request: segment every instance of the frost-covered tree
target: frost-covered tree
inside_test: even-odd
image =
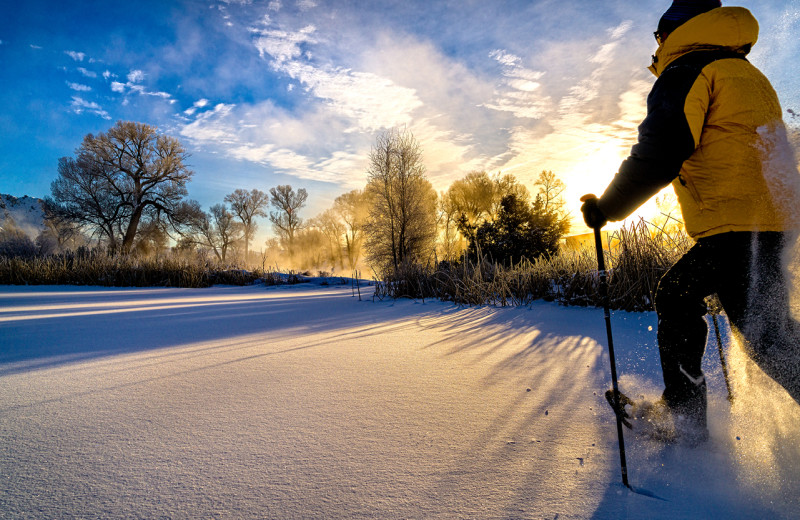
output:
[[[364,231],[369,213],[369,196],[362,190],[353,190],[335,198],[333,210],[345,227],[344,233],[345,247],[349,269],[355,269],[360,258],[364,235]]]
[[[436,211],[437,195],[430,182],[426,179],[421,147],[409,131],[389,130],[378,136],[369,156],[368,179],[366,190],[371,202],[369,215],[366,226],[366,247],[371,263],[382,271],[396,270],[406,262],[424,262],[431,259],[434,251],[436,232]]]

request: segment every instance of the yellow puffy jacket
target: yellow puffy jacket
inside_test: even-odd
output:
[[[721,7],[696,16],[679,27],[659,46],[650,69],[658,78],[648,97],[648,114],[640,126],[638,142],[597,204],[610,220],[622,220],[649,198],[671,182],[677,194],[687,231],[694,239],[730,231],[784,231],[793,226],[793,209],[800,204],[796,190],[797,166],[787,139],[777,95],[764,75],[745,58],[758,36],[758,23],[747,9],[739,7]]]

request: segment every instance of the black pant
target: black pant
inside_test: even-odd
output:
[[[800,399],[800,326],[790,315],[788,290],[781,260],[784,247],[784,234],[777,232],[729,232],[700,239],[660,280],[655,299],[658,322],[658,340],[665,386],[663,399],[674,409],[705,414],[705,386],[701,363],[705,347],[708,329],[704,316],[707,311],[705,297],[716,293],[735,332],[742,337],[748,354],[767,374],[784,387],[796,401]]]

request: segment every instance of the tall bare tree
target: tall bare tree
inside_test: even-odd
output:
[[[425,177],[421,148],[412,134],[405,130],[389,130],[378,136],[369,157],[367,192],[371,200],[371,208],[366,227],[366,245],[370,261],[382,271],[397,270],[401,264],[408,262],[422,262],[431,259],[434,251],[436,232],[436,209],[437,195],[429,181]]]
[[[295,192],[290,185],[280,185],[270,189],[270,204],[277,210],[269,213],[269,218],[273,225],[273,229],[284,243],[289,253],[290,257],[295,253],[294,248],[295,237],[297,232],[301,227],[303,222],[299,215],[299,210],[304,207],[308,196],[306,190],[302,188]]]
[[[265,209],[269,203],[269,196],[265,193],[256,189],[249,191],[242,189],[236,189],[234,192],[226,196],[224,201],[231,205],[231,210],[239,219],[243,225],[244,235],[244,245],[245,261],[249,256],[249,244],[253,237],[257,228],[256,217],[267,217]]]
[[[53,197],[67,215],[106,238],[113,249],[118,245],[125,254],[131,250],[142,220],[166,220],[173,224],[187,193],[186,185],[194,174],[184,163],[188,155],[178,140],[158,133],[156,128],[142,123],[120,121],[105,133],[86,135],[74,158],[62,158],[59,163],[58,176],[51,186]]]

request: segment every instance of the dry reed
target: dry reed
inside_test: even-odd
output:
[[[600,305],[599,282],[594,245],[587,245],[577,251],[563,251],[551,258],[540,258],[533,261],[524,260],[510,267],[495,264],[482,257],[477,262],[441,263],[435,266],[405,265],[376,284],[375,298],[436,298],[464,305],[526,306],[535,300],[556,301],[565,305]],[[643,220],[611,234],[608,242],[614,246],[606,250],[606,262],[609,266],[609,294],[611,308],[632,311],[652,310],[655,290],[659,279],[690,246],[691,240],[681,231],[668,232]]]

